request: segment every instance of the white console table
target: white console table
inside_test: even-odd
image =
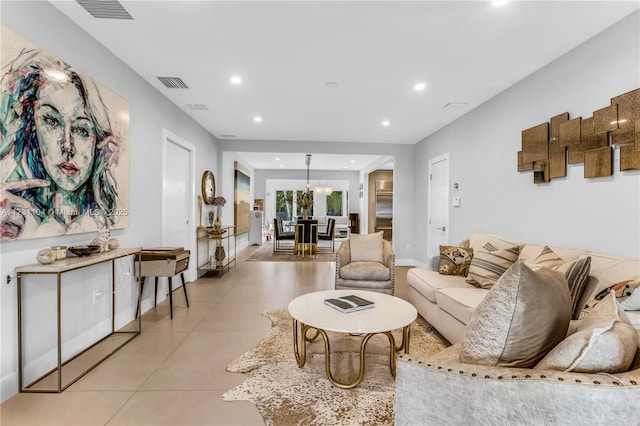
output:
[[[18,338],[19,388],[20,392],[45,393],[60,393],[70,386],[124,345],[140,334],[141,330],[141,316],[137,320],[137,329],[124,331],[115,329],[115,260],[123,257],[134,256],[139,262],[141,255],[141,248],[120,248],[114,250],[82,257],[70,257],[46,265],[36,264],[17,267],[17,288]],[[106,262],[111,262],[111,333],[91,345],[67,360],[62,360],[61,300],[62,275],[68,272],[97,265]],[[27,315],[22,306],[22,284],[23,277],[33,274],[44,275],[55,275],[57,288],[57,366],[26,386],[23,383],[23,317]],[[91,359],[88,367],[77,373],[78,367],[68,365],[84,354]],[[55,374],[57,378],[57,384],[55,388],[46,386],[51,383]],[[63,369],[66,365],[70,367],[65,375],[65,381],[63,385]],[[138,310],[140,307],[140,286],[138,286]]]

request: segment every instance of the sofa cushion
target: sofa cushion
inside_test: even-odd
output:
[[[344,266],[340,270],[340,274],[341,278],[348,280],[385,281],[390,279],[390,269],[381,263],[375,262],[362,262],[358,261],[356,262],[352,262]]]
[[[560,272],[534,265],[528,266],[522,261],[517,261],[507,272],[503,274],[474,312],[468,324],[462,343],[461,362],[494,366],[533,367],[549,351],[565,337],[570,321],[571,306],[569,292],[564,275]]]
[[[365,261],[378,262],[383,263],[383,231],[382,231],[370,234],[352,234],[350,238],[350,242],[351,262]]]
[[[468,324],[473,313],[478,306],[489,292],[489,290],[474,287],[472,288],[461,288],[452,287],[448,288],[443,288],[438,291],[436,295],[436,300],[439,308],[450,314],[464,324]]]
[[[554,348],[535,368],[540,369],[551,369],[584,373],[620,373],[628,370],[634,359],[638,343],[638,334],[619,307],[613,290],[579,323],[576,332],[570,335]]]
[[[497,249],[490,242],[483,246],[489,250],[474,250],[474,255],[469,270],[467,282],[474,285],[487,289],[491,288],[505,271],[518,259],[519,251],[519,246],[514,246],[504,249]]]
[[[525,244],[521,249],[519,259],[528,262],[533,262],[535,258],[539,256],[544,248],[548,247],[557,255],[566,262],[577,260],[581,256],[588,254],[588,251],[584,250],[553,246],[549,246],[534,244]]]
[[[436,294],[439,289],[451,287],[473,288],[473,286],[465,282],[465,277],[459,276],[452,276],[442,275],[437,272],[420,268],[411,268],[407,273],[407,283],[419,293],[432,303],[436,303]]]
[[[488,251],[483,248],[487,243],[491,245],[497,249],[506,249],[510,247],[515,246],[521,247],[524,245],[517,241],[508,240],[501,237],[481,232],[473,232],[469,238],[469,247],[473,249],[475,253],[480,250]]]
[[[473,257],[473,249],[455,246],[450,246],[440,245],[439,248],[440,255],[438,273],[445,275],[451,275],[466,276]]]

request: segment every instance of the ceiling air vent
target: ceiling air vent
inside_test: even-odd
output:
[[[188,89],[188,87],[180,78],[176,77],[157,77],[163,84],[166,88],[175,89]]]
[[[76,0],[76,2],[95,18],[100,19],[116,19],[133,20],[133,18],[123,6],[116,0]]]
[[[192,110],[205,111],[209,110],[209,109],[206,105],[202,104],[187,104],[188,108]]]

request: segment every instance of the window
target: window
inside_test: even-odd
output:
[[[276,190],[276,217],[283,221],[291,221],[293,218],[293,191],[289,190],[289,191]]]
[[[330,194],[326,196],[326,208],[327,216],[344,216],[343,211],[343,196],[342,198],[343,192],[341,191],[334,191]]]
[[[296,201],[295,205],[296,209],[296,216],[303,216],[302,208],[297,204],[297,200],[303,199],[302,198],[304,191],[300,190],[296,192]],[[307,212],[308,216],[312,217],[314,213],[314,207],[315,201],[313,195],[313,191],[310,191],[311,198],[314,202],[310,207]]]

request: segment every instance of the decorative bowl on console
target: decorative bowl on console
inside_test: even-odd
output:
[[[68,248],[69,251],[74,254],[81,257],[86,256],[88,256],[92,254],[97,253],[100,251],[101,247],[100,245],[79,245],[77,246],[72,246]]]

